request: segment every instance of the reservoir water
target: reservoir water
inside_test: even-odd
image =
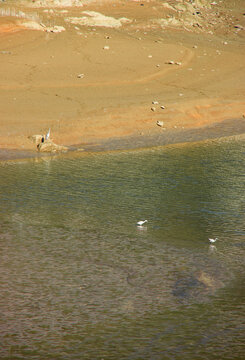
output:
[[[229,141],[211,141],[134,151],[73,155],[24,161],[0,163],[0,284],[1,290],[0,359],[152,359],[156,360],[169,359],[243,359],[245,326],[244,278],[245,233],[244,218],[245,182],[244,171],[245,141],[233,139]],[[136,221],[145,219],[149,222],[143,227],[136,226]],[[218,239],[214,246],[209,243],[209,237]]]

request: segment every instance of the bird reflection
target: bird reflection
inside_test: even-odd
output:
[[[137,226],[137,230],[142,231],[146,231],[147,230],[147,226]]]
[[[217,251],[217,249],[215,245],[209,245],[209,253],[213,253]]]

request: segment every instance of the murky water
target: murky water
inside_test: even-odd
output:
[[[1,303],[1,359],[210,359],[244,359],[245,308],[244,301],[244,256],[245,252],[244,205],[244,166],[245,146],[242,141],[212,142],[155,149],[47,159],[0,164],[0,223],[1,261],[0,265]],[[136,221],[148,219],[147,227],[136,227]],[[219,237],[214,247],[209,245],[208,237]]]

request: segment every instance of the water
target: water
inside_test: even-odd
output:
[[[243,359],[245,326],[244,313],[244,256],[245,252],[244,207],[244,141],[213,141],[146,150],[72,156],[0,164],[0,232],[1,340],[0,359],[182,359]],[[136,221],[148,219],[147,227],[137,228]],[[209,245],[208,237],[219,237],[215,247]]]

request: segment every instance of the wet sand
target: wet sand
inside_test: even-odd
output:
[[[244,132],[245,124],[245,73],[244,69],[245,57],[244,45],[245,33],[245,18],[243,14],[242,1],[237,0],[231,4],[225,0],[215,5],[210,5],[211,1],[199,1],[194,9],[195,13],[181,9],[180,5],[189,6],[191,2],[170,1],[165,3],[157,1],[80,1],[83,6],[71,7],[54,7],[52,1],[43,1],[43,7],[37,2],[11,1],[0,4],[0,32],[0,99],[1,104],[0,125],[0,158],[35,155],[36,147],[27,137],[36,134],[45,134],[50,127],[53,142],[75,149],[80,148],[87,150],[143,147],[239,134]],[[106,16],[100,24],[88,11],[92,11]],[[55,26],[63,27],[65,31],[54,33]],[[161,122],[161,128],[155,124]],[[196,17],[193,23],[191,16]]]

